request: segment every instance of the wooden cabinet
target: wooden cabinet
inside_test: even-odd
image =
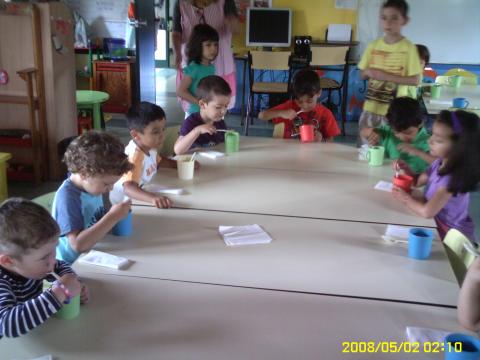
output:
[[[126,113],[132,104],[133,103],[134,89],[134,79],[133,72],[134,60],[113,62],[104,60],[96,60],[93,67],[94,85],[95,90],[106,92],[110,95],[110,99],[103,105],[103,110],[106,112]]]

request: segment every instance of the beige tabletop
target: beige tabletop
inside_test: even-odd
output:
[[[423,97],[424,101],[428,114],[438,114],[442,110],[447,110],[452,107],[452,99],[458,97],[462,97],[466,98],[469,102],[467,110],[473,110],[479,113],[480,109],[480,85],[463,85],[458,88],[455,88],[451,86],[442,85],[441,93],[439,99],[432,99],[428,96]]]
[[[302,143],[297,139],[279,139],[249,136],[240,138],[240,151],[214,160],[201,156],[197,159],[203,163],[221,166],[227,166],[284,170],[313,172],[339,173],[352,176],[373,174],[378,176],[391,177],[393,173],[390,164],[391,160],[385,160],[385,165],[380,167],[370,167],[366,161],[358,160],[358,150],[355,146],[336,143]],[[214,150],[224,152],[224,144],[219,144]],[[199,152],[207,151],[203,149]]]
[[[184,195],[169,195],[175,207],[203,209],[277,215],[385,223],[389,223],[433,227],[435,222],[431,219],[425,219],[411,213],[405,206],[394,199],[389,192],[378,191],[373,188],[379,180],[391,181],[382,167],[376,170],[367,168],[364,174],[358,175],[348,173],[297,171],[230,166],[219,163],[205,162],[200,158],[202,166],[195,174],[193,180],[178,180],[176,170],[161,169],[150,183],[171,188],[181,188],[189,192]],[[136,205],[142,203],[135,201]],[[238,153],[239,157],[244,153]]]
[[[120,271],[76,263],[75,268],[81,274],[86,271],[91,271],[129,276],[136,276],[294,291],[335,294],[456,306],[458,294],[458,286],[441,244],[436,240],[429,260],[415,260],[408,257],[406,245],[393,245],[385,242],[380,236],[385,233],[386,225],[282,217],[179,209],[159,210],[149,207],[133,206],[134,234],[130,237],[119,237],[109,236],[101,243],[97,244],[96,249],[130,259],[135,262],[128,270]],[[274,240],[269,244],[231,247],[226,246],[218,232],[218,225],[246,225],[256,223],[261,225]]]
[[[395,354],[342,353],[342,342],[356,341],[397,342],[406,341],[405,332],[407,325],[457,332],[461,329],[456,321],[456,311],[452,309],[388,302],[248,289],[91,274],[82,274],[91,291],[91,302],[83,307],[78,318],[71,320],[51,319],[27,335],[14,339],[2,339],[0,343],[1,359],[30,359],[48,354],[59,360],[93,359],[97,360],[150,359],[207,359],[212,360],[277,359],[406,359],[443,359],[443,354],[407,354],[403,352]]]

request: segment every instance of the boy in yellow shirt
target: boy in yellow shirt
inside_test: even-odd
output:
[[[417,88],[422,70],[416,46],[401,35],[401,30],[408,22],[408,5],[405,0],[386,0],[382,6],[380,16],[380,21],[384,32],[384,36],[370,43],[364,53],[358,65],[362,79],[368,79],[368,86],[363,111],[359,120],[359,133],[366,127],[374,128],[386,123],[386,115],[390,102],[396,97],[407,96],[417,98]]]

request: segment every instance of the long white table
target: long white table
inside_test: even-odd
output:
[[[333,294],[455,306],[458,295],[458,286],[440,241],[435,241],[430,259],[421,261],[408,258],[406,245],[391,245],[380,238],[385,231],[385,225],[282,217],[179,209],[159,210],[149,207],[133,206],[134,235],[128,238],[108,236],[106,240],[96,246],[97,249],[133,260],[133,265],[126,271],[110,270],[89,265],[75,264],[78,272],[92,271],[130,276],[136,276],[293,291]],[[218,233],[218,225],[243,225],[259,223],[274,239],[271,244],[233,247],[226,246]]]
[[[371,353],[342,354],[342,341],[404,342],[406,326],[417,326],[457,332],[461,329],[457,323],[455,310],[435,307],[377,301],[370,301],[337,297],[255,290],[93,274],[82,274],[91,291],[91,303],[82,307],[80,316],[73,320],[61,320],[53,318],[27,335],[14,339],[1,339],[0,344],[1,359],[29,359],[52,353],[55,359],[82,360],[87,359],[104,360],[143,359],[207,359],[211,360],[276,359],[406,359],[443,359],[443,354]]]
[[[428,114],[432,115],[437,114],[442,110],[447,110],[452,107],[452,99],[458,97],[463,97],[468,99],[469,103],[468,109],[480,111],[480,85],[463,85],[458,88],[453,87],[444,85],[441,90],[441,93],[439,99],[432,99],[428,96],[424,96],[423,98]]]
[[[283,170],[310,172],[340,173],[354,177],[368,175],[380,176],[388,178],[394,174],[390,162],[387,158],[383,167],[370,167],[366,161],[358,160],[358,150],[355,146],[336,143],[302,143],[297,140],[251,137],[240,137],[240,151],[214,160],[201,156],[197,158],[200,162],[211,165]],[[224,144],[220,144],[213,149],[224,152]],[[200,154],[205,151],[209,150],[200,150]]]
[[[189,194],[170,197],[176,207],[290,216],[372,222],[435,227],[433,219],[424,219],[410,212],[404,205],[392,198],[391,193],[375,190],[374,187],[379,180],[391,181],[391,178],[385,177],[382,168],[377,174],[374,170],[358,177],[352,174],[329,172],[291,171],[287,170],[252,168],[232,166],[222,166],[221,164],[203,163],[201,169],[197,171],[193,180],[179,180],[175,170],[170,169],[159,171],[152,180],[152,184],[185,189]]]

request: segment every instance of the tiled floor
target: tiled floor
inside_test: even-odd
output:
[[[184,114],[177,100],[175,93],[176,70],[171,69],[157,69],[157,81],[156,88],[157,90],[156,103],[164,109],[167,115],[167,126],[181,124],[184,118]],[[28,198],[32,198],[54,190],[59,187],[60,182],[45,182],[41,186],[35,187],[28,183],[9,183],[9,192],[10,196],[22,196]],[[106,130],[120,137],[124,143],[128,142],[130,138],[126,123],[125,116],[121,114],[112,114],[112,120],[106,123]],[[270,123],[261,121],[257,119],[251,127],[249,134],[252,136],[261,136],[270,137],[274,128]],[[472,193],[471,200],[471,215],[477,224],[476,233],[477,239],[480,239],[480,192]],[[356,138],[357,128],[357,123],[347,123],[346,132],[348,135],[344,137],[340,136],[334,140],[354,146]],[[230,114],[226,118],[227,126],[243,133],[243,129],[240,115]]]

